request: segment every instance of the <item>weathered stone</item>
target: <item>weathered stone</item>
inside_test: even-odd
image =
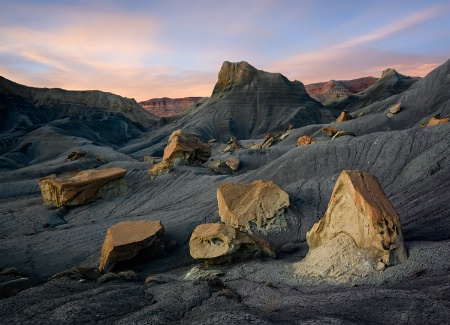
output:
[[[351,120],[352,118],[352,116],[348,113],[346,111],[342,111],[338,118],[335,121],[335,123],[338,123]]]
[[[388,117],[392,117],[392,116],[400,111],[401,107],[401,103],[398,103],[394,105],[389,109],[389,111],[387,115]]]
[[[155,164],[148,170],[148,174],[153,178],[154,178],[161,175],[169,173],[174,167],[174,160],[166,160],[168,161],[163,161],[159,163]]]
[[[269,134],[266,135],[263,142],[260,146],[260,148],[267,148],[271,146],[274,142],[275,141],[275,137],[274,135],[269,133]]]
[[[336,132],[333,136],[332,139],[335,139],[339,137],[346,136],[351,136],[355,137],[356,136],[353,132],[345,131],[340,131]]]
[[[211,155],[211,147],[205,142],[196,136],[180,129],[173,132],[169,138],[168,143],[164,150],[163,161],[166,161],[171,159],[180,158],[184,159],[190,162],[199,161],[203,163],[207,161]]]
[[[231,169],[226,163],[226,161],[223,161],[219,159],[211,159],[213,160],[209,160],[206,164],[206,167],[211,170],[219,174],[223,174],[230,175],[232,174],[232,170]]]
[[[298,145],[299,146],[303,146],[308,145],[312,143],[312,138],[309,136],[308,135],[304,135],[304,136],[299,137],[297,141]]]
[[[425,127],[430,126],[441,124],[448,123],[450,119],[449,117],[445,117],[441,118],[440,115],[441,114],[434,115],[436,116],[431,117],[428,123],[423,123],[422,122],[421,127]]]
[[[195,228],[191,236],[189,244],[191,256],[196,259],[205,260],[206,263],[211,264],[229,263],[237,260],[241,260],[264,255],[270,257],[275,257],[274,248],[266,241],[253,235],[242,232],[228,225],[212,223],[214,224],[201,224]]]
[[[326,212],[322,219],[312,227],[306,235],[309,251],[302,264],[307,265],[310,273],[335,277],[353,274],[365,275],[380,267],[379,261],[388,266],[404,262],[407,258],[406,249],[404,245],[399,218],[395,209],[384,193],[376,178],[362,171],[346,171],[342,172],[336,183]]]
[[[106,164],[107,162],[106,158],[103,154],[99,154],[98,156],[97,154],[96,160],[103,164]]]
[[[366,115],[366,113],[362,111],[362,112],[359,113],[357,117],[360,118],[358,117],[362,117]]]
[[[226,164],[231,170],[235,171],[239,168],[240,164],[240,162],[237,158],[231,157],[226,160]]]
[[[326,135],[331,137],[335,135],[338,132],[336,128],[332,126],[326,126],[322,128],[322,132]]]
[[[107,231],[102,247],[102,252],[99,266],[99,270],[103,272],[111,270],[115,263],[126,261],[131,259],[144,249],[150,247],[158,236],[164,234],[164,228],[160,221],[150,221],[144,220],[142,221],[127,221],[116,224],[110,227]]]
[[[262,233],[273,231],[285,230],[287,225],[284,215],[284,211],[289,205],[289,197],[287,193],[271,181],[259,180],[249,184],[239,184],[223,183],[218,186],[217,193],[219,214],[222,222],[239,229],[244,229],[249,232],[257,230]]]
[[[120,168],[110,168],[108,169],[79,171],[63,174],[57,177],[55,174],[39,179],[39,184],[44,203],[48,204],[52,204],[57,207],[78,205],[94,201],[100,198],[106,198],[127,193],[129,189],[124,179],[127,170]]]

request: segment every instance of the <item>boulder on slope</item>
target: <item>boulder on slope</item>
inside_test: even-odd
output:
[[[275,231],[285,231],[287,226],[284,214],[285,209],[289,206],[289,197],[287,193],[271,181],[263,180],[258,180],[249,184],[241,184],[223,183],[218,186],[217,190],[217,194],[219,214],[222,222],[238,229],[242,229],[248,232],[255,231],[265,233]]]
[[[107,168],[109,169],[79,171],[67,173],[57,176],[54,174],[39,179],[39,185],[44,203],[53,205],[57,207],[79,205],[94,201],[100,198],[106,198],[127,193],[130,189],[124,179],[124,177],[127,171],[122,168]]]
[[[108,228],[101,250],[101,256],[99,266],[99,270],[103,272],[111,270],[116,263],[126,261],[131,259],[137,255],[143,250],[150,247],[154,243],[158,236],[164,234],[164,228],[160,221],[153,221],[144,220],[140,221],[127,221],[116,224]]]
[[[306,235],[309,251],[304,260],[297,265],[297,273],[335,277],[344,277],[352,275],[364,275],[383,268],[404,262],[407,258],[407,254],[403,239],[399,217],[395,209],[384,193],[377,179],[373,176],[361,171],[344,170],[336,182],[326,213],[320,221],[313,225],[312,229]]]
[[[272,245],[266,241],[254,235],[242,232],[228,225],[213,223],[208,224],[201,224],[195,228],[191,236],[189,244],[191,257],[203,260],[208,264],[216,264],[229,263],[238,260],[242,260],[254,257],[267,256],[272,258],[276,257],[274,249]]]
[[[196,136],[180,129],[175,131],[170,135],[167,146],[165,147],[164,152],[163,161],[166,161],[170,159],[181,158],[189,161],[190,162],[198,161],[202,163],[206,162],[211,155],[211,149],[210,145],[202,140]]]

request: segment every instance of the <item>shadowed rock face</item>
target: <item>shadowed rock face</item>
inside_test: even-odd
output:
[[[242,232],[228,225],[222,224],[202,224],[197,226],[191,236],[189,243],[190,253],[193,258],[205,260],[210,264],[215,264],[228,263],[239,260],[244,260],[253,257],[257,257],[262,254],[271,257],[275,257],[274,248],[266,241],[253,235]]]
[[[127,171],[122,168],[109,168],[111,169],[93,170],[88,170],[63,174],[58,177],[53,174],[49,176],[39,179],[39,185],[44,203],[51,204],[57,207],[66,206],[71,206],[83,204],[94,201],[101,197],[106,198],[119,195],[128,192],[128,187],[123,178]]]
[[[254,230],[264,233],[272,231],[286,230],[286,223],[284,215],[284,211],[289,205],[289,195],[271,181],[258,180],[250,184],[239,184],[223,183],[218,186],[217,191],[217,196],[221,221],[234,227],[240,229],[244,229],[248,231]]]
[[[100,260],[99,269],[101,271],[106,271],[112,267],[116,263],[128,260],[134,257],[142,250],[149,247],[151,245],[158,235],[162,235],[164,232],[164,228],[160,221],[148,221],[145,220],[133,222],[129,221],[119,223],[113,226],[108,229],[101,249],[102,253]]]

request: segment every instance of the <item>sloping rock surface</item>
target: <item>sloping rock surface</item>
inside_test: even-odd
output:
[[[164,232],[164,228],[160,221],[151,221],[144,220],[140,221],[127,221],[116,224],[109,228],[108,229],[102,246],[99,267],[99,271],[105,271],[109,269],[116,263],[128,260],[134,257],[145,248],[148,248],[153,242],[158,235],[162,235]]]
[[[127,171],[122,168],[111,168],[99,170],[87,170],[68,173],[58,176],[53,174],[49,176],[39,179],[39,185],[44,203],[52,204],[57,207],[66,206],[73,206],[95,201],[99,198],[105,198],[125,193],[128,189],[127,183],[123,179]]]

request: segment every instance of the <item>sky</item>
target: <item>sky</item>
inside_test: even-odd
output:
[[[394,1],[267,0],[220,0],[177,0],[146,1],[124,0],[69,1],[47,0],[38,1],[26,0],[17,1],[0,0],[0,75],[15,82],[35,87],[61,88],[73,90],[100,90],[114,93],[140,101],[160,97],[210,96],[223,61],[246,61],[260,70],[281,73],[291,80],[299,80],[305,84],[331,80],[345,80],[368,76],[380,77],[383,70],[393,68],[404,75],[423,76],[450,58],[450,0]]]

